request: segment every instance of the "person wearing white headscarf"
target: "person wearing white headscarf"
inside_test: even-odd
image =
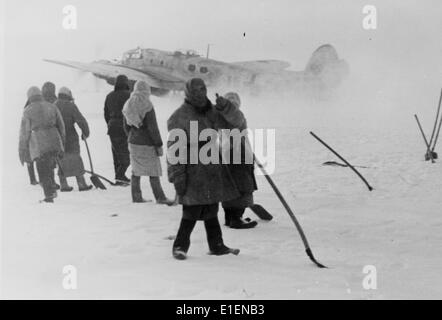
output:
[[[149,176],[153,193],[157,203],[162,204],[173,205],[176,201],[166,198],[160,182],[160,177],[162,173],[160,158],[163,154],[163,142],[159,131],[154,108],[152,103],[149,97],[151,92],[148,84],[144,81],[137,81],[134,86],[134,90],[129,98],[126,102],[122,110],[124,118],[124,128],[128,136],[128,140],[130,157],[130,163],[132,168],[131,187],[132,199],[134,203],[147,202],[143,198],[140,183],[141,176]]]

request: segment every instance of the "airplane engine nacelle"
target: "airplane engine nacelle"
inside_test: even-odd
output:
[[[152,87],[151,88],[151,94],[158,97],[162,97],[167,95],[170,91],[170,90]],[[104,78],[108,84],[113,85],[114,87],[116,78]],[[130,90],[132,91],[136,81],[130,80],[129,81]]]
[[[342,81],[349,73],[349,67],[345,60],[339,59],[338,55],[334,47],[328,44],[319,47],[312,55],[306,67],[305,71],[307,75],[316,77],[320,78],[323,84],[328,87],[333,88],[339,85]]]
[[[93,74],[97,77],[105,80],[109,85],[114,86],[115,84],[115,79],[117,78],[112,78],[102,77],[98,75]]]
[[[162,97],[165,96],[170,93],[170,90],[158,88],[151,87],[151,91],[152,95],[154,95],[158,97]]]

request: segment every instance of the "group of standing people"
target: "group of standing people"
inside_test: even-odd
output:
[[[86,191],[93,188],[85,182],[83,162],[80,155],[79,138],[74,126],[76,122],[82,130],[82,138],[86,139],[89,135],[88,123],[82,115],[75,104],[71,91],[65,87],[60,88],[57,98],[55,85],[50,82],[46,82],[41,89],[34,86],[27,91],[27,100],[21,122],[19,142],[19,157],[22,164],[27,163],[31,184],[37,184],[34,168],[34,163],[36,164],[39,180],[44,192],[43,202],[53,202],[57,195],[57,190],[68,192],[74,189],[67,184],[67,177],[75,176],[80,191]],[[55,183],[54,172],[57,165],[60,184]]]
[[[141,176],[149,176],[150,183],[154,197],[157,203],[171,206],[177,204],[175,200],[167,199],[160,183],[160,177],[162,173],[160,158],[163,154],[163,142],[158,127],[155,111],[149,97],[151,92],[147,83],[143,81],[136,82],[132,92],[128,78],[124,75],[119,75],[116,79],[114,90],[108,94],[105,101],[104,114],[108,129],[108,133],[111,142],[116,184],[123,185],[130,183],[133,203],[142,203],[147,201],[142,197],[141,184]],[[130,180],[125,174],[130,164],[132,169],[132,174]]]
[[[146,202],[142,195],[140,180],[142,176],[148,176],[153,193],[157,203],[169,205],[182,204],[182,217],[172,249],[173,256],[180,260],[186,259],[190,243],[190,236],[198,220],[204,221],[210,253],[215,255],[238,254],[240,249],[231,249],[224,244],[218,214],[220,202],[224,210],[226,226],[237,229],[254,228],[257,221],[245,221],[242,217],[246,208],[253,205],[253,193],[257,188],[254,172],[254,164],[246,163],[246,152],[250,152],[247,137],[243,137],[240,144],[242,162],[225,164],[221,160],[216,163],[202,163],[199,158],[197,163],[168,163],[167,173],[169,182],[173,183],[176,193],[175,199],[168,199],[165,195],[160,182],[162,171],[160,157],[164,154],[162,141],[153,104],[150,99],[150,87],[145,81],[137,81],[131,91],[131,84],[125,75],[119,75],[116,79],[114,90],[107,95],[104,106],[104,116],[112,148],[116,185],[131,185],[132,201],[136,203]],[[21,124],[19,148],[20,162],[27,163],[32,185],[38,183],[32,175],[34,161],[36,162],[40,183],[44,191],[45,202],[53,202],[58,190],[68,192],[74,190],[67,182],[67,177],[76,177],[80,191],[90,190],[92,186],[86,184],[84,177],[84,166],[80,155],[79,138],[74,126],[76,124],[80,127],[82,140],[89,136],[89,125],[76,106],[70,89],[62,87],[56,97],[53,83],[45,83],[41,91],[38,87],[31,87],[27,94],[28,98]],[[241,100],[237,93],[230,92],[223,97],[217,96],[215,105],[208,99],[206,85],[202,79],[195,78],[188,81],[185,87],[185,101],[167,120],[168,131],[179,129],[187,133],[187,151],[193,142],[190,137],[190,122],[198,123],[198,136],[204,129],[213,129],[218,131],[224,129],[247,130],[247,123],[244,115],[240,109]],[[54,182],[54,171],[57,164],[59,169],[60,187]],[[199,151],[208,141],[198,141],[195,146]],[[125,175],[130,164],[132,171],[131,179]],[[168,148],[172,145],[174,141],[168,141]]]
[[[199,158],[196,164],[182,163],[168,164],[168,177],[170,182],[174,184],[182,209],[182,217],[177,235],[174,242],[172,252],[175,259],[185,260],[190,246],[190,236],[198,220],[204,221],[210,253],[215,255],[238,254],[240,250],[227,247],[224,243],[218,218],[219,204],[221,203],[224,209],[226,225],[235,228],[250,228],[256,225],[243,220],[242,216],[246,208],[253,204],[253,192],[257,189],[253,164],[248,164],[245,160],[246,152],[251,152],[247,147],[247,138],[241,139],[241,163],[235,164],[231,161],[225,165],[221,160],[222,154],[215,155],[220,159],[215,163],[204,164]],[[187,140],[187,150],[197,147],[198,153],[208,141],[192,141],[190,130],[191,122],[197,122],[198,138],[203,130],[212,129],[217,131],[225,129],[235,129],[243,130],[248,127],[244,115],[240,110],[240,97],[235,93],[229,93],[222,97],[217,97],[215,106],[208,98],[206,85],[202,79],[195,78],[188,81],[185,88],[185,101],[171,116],[168,120],[168,131],[179,129],[186,132]],[[176,141],[169,141],[167,146],[171,147]]]

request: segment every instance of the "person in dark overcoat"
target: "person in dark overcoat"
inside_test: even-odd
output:
[[[122,110],[126,101],[130,98],[130,87],[128,78],[124,75],[119,75],[116,79],[114,90],[108,94],[105,100],[104,113],[104,117],[108,128],[107,133],[109,136],[111,141],[115,175],[116,184],[123,185],[129,183],[130,179],[125,175],[126,171],[130,164],[127,136],[124,129]]]
[[[225,224],[231,228],[236,229],[246,229],[256,227],[257,221],[246,221],[242,218],[246,208],[253,205],[253,192],[257,190],[257,185],[254,170],[254,159],[253,154],[247,134],[247,122],[245,116],[240,110],[241,101],[239,95],[234,92],[230,92],[218,98],[215,108],[224,115],[230,120],[227,125],[229,130],[233,130],[237,129],[238,137],[234,138],[232,133],[223,140],[223,152],[227,151],[226,156],[228,160],[228,167],[230,172],[241,195],[240,197],[229,201],[224,201],[222,204],[225,214]],[[234,115],[238,119],[229,119],[229,115]],[[236,109],[234,113],[230,109]]]
[[[198,219],[204,221],[210,253],[217,255],[232,253],[238,254],[240,250],[228,248],[223,241],[221,228],[217,216],[220,202],[237,199],[240,195],[226,165],[222,164],[220,160],[221,155],[219,151],[212,156],[219,159],[217,163],[208,162],[198,156],[197,159],[192,159],[191,152],[196,151],[197,156],[207,144],[216,142],[217,135],[209,137],[206,141],[198,141],[202,131],[208,132],[209,129],[216,130],[226,126],[226,121],[223,117],[214,107],[207,97],[207,91],[204,81],[198,78],[193,78],[186,83],[185,91],[186,97],[184,103],[171,116],[168,120],[169,139],[168,144],[168,180],[173,183],[178,196],[178,200],[182,207],[182,217],[177,235],[174,242],[172,252],[176,259],[185,259],[190,245],[190,235]],[[184,136],[184,141],[180,140],[179,136]],[[178,132],[177,139],[172,138]]]
[[[79,136],[75,128],[76,123],[83,133],[81,135],[82,139],[88,138],[90,133],[88,124],[75,103],[71,90],[65,87],[59,89],[58,98],[55,103],[62,116],[64,122],[66,133],[66,138],[64,148],[64,155],[60,162],[60,167],[58,173],[61,187],[60,192],[69,192],[73,190],[73,187],[69,186],[67,179],[69,177],[76,177],[79,191],[86,191],[92,189],[92,185],[87,184],[84,177],[85,171],[83,161],[80,154]]]

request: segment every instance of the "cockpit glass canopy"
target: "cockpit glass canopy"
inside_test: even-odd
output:
[[[139,48],[133,50],[125,52],[124,55],[124,59],[141,59],[143,57],[142,52],[143,51]]]
[[[187,49],[177,49],[174,53],[175,56],[186,55],[184,56],[193,57],[199,57],[200,55],[195,50]]]

